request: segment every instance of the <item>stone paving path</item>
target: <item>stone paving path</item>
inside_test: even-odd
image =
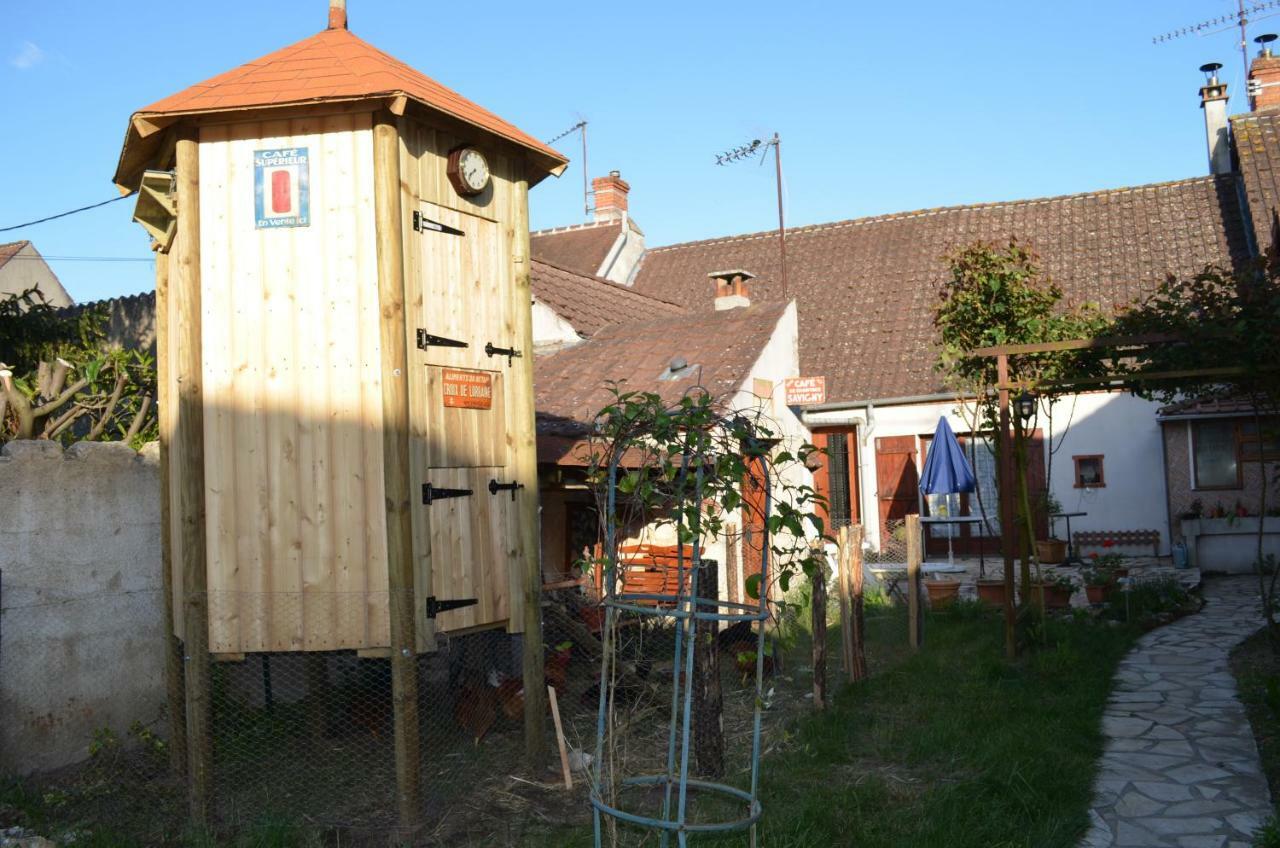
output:
[[[1248,578],[1224,578],[1205,582],[1203,611],[1146,634],[1122,662],[1102,727],[1109,738],[1094,791],[1093,824],[1081,848],[1108,848],[1112,846],[1171,846],[1175,848],[1249,848],[1252,834],[1271,814],[1269,795],[1252,732],[1228,665],[1228,652],[1263,623],[1254,582]]]

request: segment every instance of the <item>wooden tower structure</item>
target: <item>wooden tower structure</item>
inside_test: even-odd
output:
[[[328,29],[145,107],[132,116],[114,180],[123,192],[140,192],[136,215],[156,247],[165,566],[172,588],[172,633],[183,641],[188,763],[195,816],[203,817],[208,766],[208,662],[258,652],[351,650],[391,658],[401,819],[410,824],[417,815],[417,653],[432,650],[437,632],[494,627],[525,633],[526,737],[537,757],[544,709],[538,595],[540,591],[527,206],[528,188],[567,165],[562,155],[503,120],[353,35],[347,27],[345,2],[330,0]]]

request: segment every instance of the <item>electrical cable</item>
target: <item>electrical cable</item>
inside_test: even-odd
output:
[[[7,232],[65,217],[107,205],[124,199],[131,195],[123,195],[104,201],[35,220],[11,226],[0,228],[0,233]]]

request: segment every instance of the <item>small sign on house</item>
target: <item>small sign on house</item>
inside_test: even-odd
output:
[[[801,377],[787,378],[784,383],[785,387],[786,405],[791,406],[801,406],[822,403],[826,401],[825,376],[816,377]]]
[[[282,149],[256,150],[254,154],[255,223],[256,229],[287,227],[305,227],[310,225],[309,194],[309,151],[307,147]]]

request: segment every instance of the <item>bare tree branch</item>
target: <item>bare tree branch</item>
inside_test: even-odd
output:
[[[128,378],[124,372],[117,373],[116,382],[109,400],[105,408],[87,435],[86,440],[91,441],[97,440],[104,430],[111,418],[122,394]]]

